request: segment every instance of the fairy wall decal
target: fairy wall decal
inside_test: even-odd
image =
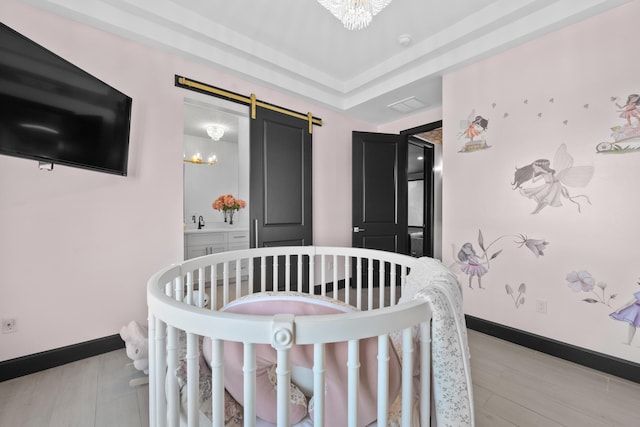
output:
[[[590,181],[594,172],[594,166],[573,166],[573,158],[567,151],[566,145],[562,144],[557,150],[552,164],[548,159],[538,159],[529,164],[519,168],[517,166],[512,184],[514,190],[518,189],[524,197],[534,200],[537,204],[532,214],[537,214],[547,206],[558,207],[562,206],[562,197],[577,205],[578,212],[581,213],[581,205],[576,199],[583,198],[590,204],[589,197],[583,194],[572,196],[567,187],[585,187]],[[522,185],[538,183],[541,179],[543,183],[524,187]]]
[[[638,327],[640,327],[640,291],[634,293],[632,298],[625,304],[619,308],[614,312],[610,314],[610,318],[628,323],[627,341],[624,343],[630,346]]]
[[[619,117],[623,119],[623,124],[616,125],[611,127],[613,142],[605,141],[598,143],[595,150],[599,153],[615,154],[640,151],[640,95],[635,93],[628,95],[625,105],[617,103],[618,97],[612,95],[611,100],[618,109],[615,111],[620,113]]]
[[[456,245],[452,245],[454,261],[450,266],[453,270],[457,270],[469,276],[468,281],[469,288],[473,290],[473,278],[476,277],[479,289],[485,289],[482,285],[482,277],[489,272],[491,261],[498,257],[503,252],[503,248],[494,251],[489,255],[491,247],[504,238],[510,237],[514,238],[513,242],[518,248],[525,247],[529,249],[536,257],[544,256],[544,252],[550,243],[543,239],[530,239],[525,234],[509,235],[501,235],[488,244],[485,243],[483,234],[480,229],[478,232],[478,243],[481,253],[477,253],[472,243],[468,242],[464,243],[456,253]],[[519,303],[515,306],[517,307],[522,303]],[[521,287],[519,291],[525,289]]]
[[[620,109],[620,117],[625,119],[627,123],[627,126],[632,127],[632,117],[637,122],[636,125],[640,124],[640,95],[636,94],[629,95],[625,104],[621,105],[616,102],[616,106]]]
[[[464,138],[466,141],[460,152],[469,152],[489,148],[486,141],[485,136],[488,126],[488,120],[481,115],[477,115],[473,109],[466,121],[462,121],[461,126],[461,130],[458,134],[458,138]]]
[[[483,289],[481,281],[481,277],[488,272],[488,270],[481,258],[478,256],[470,242],[466,242],[462,246],[457,255],[459,260],[461,263],[461,271],[469,276],[469,282],[468,284],[469,288],[473,288],[472,283],[472,278],[476,276],[479,289]]]

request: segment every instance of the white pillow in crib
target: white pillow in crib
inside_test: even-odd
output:
[[[325,297],[292,292],[284,293],[268,293],[255,294],[235,300],[224,307],[223,311],[245,314],[268,315],[287,313],[298,315],[314,315],[346,313],[357,309],[345,303]],[[348,343],[342,342],[325,345],[326,374],[325,411],[326,425],[334,426],[347,425],[347,382],[348,374],[347,365]],[[360,382],[358,410],[361,425],[368,425],[377,418],[377,354],[378,348],[377,337],[360,340]],[[266,374],[271,366],[276,364],[276,351],[269,345],[257,345],[256,350],[256,360],[258,371],[256,381],[258,396],[255,415],[267,421],[276,422],[276,409],[277,397],[275,387]],[[241,343],[225,342],[224,348],[225,370],[225,386],[229,392],[239,403],[243,405],[243,348]],[[389,346],[389,398],[392,403],[400,391],[401,373],[400,361],[392,346]],[[313,365],[313,345],[295,346],[289,354],[292,365],[311,369]],[[291,404],[291,422],[296,423],[306,415],[306,405]],[[210,354],[205,353],[205,357],[210,362]]]

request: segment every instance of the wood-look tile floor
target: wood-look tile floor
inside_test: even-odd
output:
[[[148,386],[130,387],[129,381],[143,375],[132,366],[123,348],[122,349],[7,381],[0,382],[0,427],[44,427],[48,426],[89,427],[139,427],[148,426]]]
[[[629,427],[640,426],[640,384],[629,381],[473,331],[469,331],[469,340],[476,420],[476,425],[480,427],[521,426],[540,426],[599,427],[608,426]]]
[[[530,426],[603,426],[634,427],[640,425],[640,384],[627,381],[473,331],[469,331],[476,423],[477,427]],[[129,363],[124,350],[119,350],[30,375],[0,383],[0,427],[34,426],[121,427],[148,426],[148,385],[130,387],[129,381],[141,375]]]

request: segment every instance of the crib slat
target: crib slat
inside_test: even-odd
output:
[[[187,353],[185,359],[187,363],[187,411],[188,427],[196,427],[199,422],[199,416],[198,412],[199,408],[199,386],[198,335],[191,333],[187,333]]]
[[[321,281],[320,283],[321,287],[320,294],[323,296],[327,295],[326,294],[326,267],[325,254],[320,255],[320,266]],[[312,277],[310,274],[310,287],[309,292],[312,293],[311,287],[313,284]],[[334,284],[336,283],[338,282],[334,282]]]
[[[184,302],[191,304],[190,302],[193,296],[192,292],[194,277],[195,272],[189,271],[186,275],[185,280],[180,282],[180,285],[175,280],[172,289],[167,295],[173,298],[176,298],[176,293],[178,289],[182,289],[183,293],[182,297]]]
[[[333,279],[332,283],[333,283],[334,294],[337,295],[338,287],[338,268],[339,266],[338,261],[338,257],[337,255],[333,255],[333,264],[332,262],[333,270]]]
[[[179,386],[176,375],[173,375],[167,375],[166,387],[167,399],[167,415],[169,426],[179,426]],[[167,329],[168,340],[167,345],[167,373],[175,373],[178,363],[178,332],[175,327],[168,326]]]
[[[308,274],[307,278],[309,287],[308,285],[307,293],[312,294],[314,293],[315,269],[315,256],[308,256]],[[301,279],[298,283],[298,291],[303,292],[303,283]],[[299,269],[300,275],[302,278],[303,264],[301,261]]]
[[[261,292],[265,292],[266,290],[266,257],[262,255],[260,264],[261,268],[261,282],[260,280],[261,286]]]
[[[247,259],[248,265],[248,292],[251,293],[253,288],[254,278],[254,268],[255,258],[251,257]]]
[[[413,346],[412,331],[410,327],[402,331],[403,358],[402,359],[402,427],[411,427],[412,409],[412,399],[413,393],[412,389],[413,383]]]
[[[296,256],[297,258],[297,276],[296,291],[301,292],[303,288],[303,274],[302,276],[303,270],[303,259],[304,255],[300,254]],[[312,263],[311,259],[310,261],[310,265]],[[311,267],[310,270],[311,272]]]
[[[389,339],[388,335],[382,335],[378,337],[378,382],[377,417],[378,425],[382,426],[386,426],[388,421],[389,393],[388,391],[389,375],[389,350],[388,345]]]
[[[389,306],[391,306],[395,305],[397,300],[396,293],[396,274],[397,276],[399,266],[396,264],[392,263],[392,265],[390,271],[390,282],[391,280],[390,289],[390,297]]]
[[[241,274],[242,262],[240,259],[236,261],[235,270],[235,277],[236,295],[236,299],[240,298],[242,294],[242,279]]]
[[[284,290],[288,292],[291,290],[291,255],[285,255],[284,258]],[[275,282],[273,285],[274,290],[275,290],[276,284]]]
[[[256,399],[256,368],[257,370],[255,351],[255,345],[250,343],[244,343],[243,350],[243,364],[244,398],[244,427],[253,427],[255,424],[256,414],[255,410],[257,402]]]
[[[225,304],[229,303],[231,297],[230,292],[230,266],[229,261],[225,261],[223,264],[223,281],[224,291],[223,289],[224,295],[224,304]]]
[[[273,279],[272,284],[272,290],[275,291],[279,290],[279,280],[278,282],[279,274],[279,261],[278,256],[274,256],[272,257],[273,263],[273,268],[272,275]]]
[[[373,281],[374,271],[374,260],[370,258],[367,258],[367,310],[371,310],[371,307],[373,299],[373,287],[374,279]]]
[[[351,282],[351,286],[353,286],[353,282],[352,267],[352,260],[353,258],[349,256],[345,256],[344,259],[345,267],[344,265],[345,271],[345,281],[350,280]],[[350,304],[350,292],[347,292],[350,288],[348,281],[345,285],[345,303]]]
[[[218,286],[218,271],[216,263],[213,263],[209,269],[209,282],[211,285],[211,294],[209,297],[209,301],[211,310],[216,310],[218,306],[218,294],[217,290]]]
[[[379,260],[379,299],[378,308],[386,306],[385,301],[385,274],[386,270],[385,269],[386,264],[383,260]],[[373,305],[370,309],[374,309]]]
[[[289,349],[277,349],[277,364],[276,368],[277,382],[277,427],[289,427],[290,425],[289,400],[290,380],[291,375],[290,372],[290,360]]]
[[[198,271],[198,275],[197,280],[195,284],[197,288],[198,292],[197,297],[194,298],[193,292],[192,297],[191,304],[201,307],[203,306],[204,296],[205,269],[202,266]]]
[[[167,405],[164,390],[164,382],[166,367],[166,324],[159,319],[155,319],[155,344],[154,348],[157,350],[156,355],[155,371],[154,375],[157,383],[154,389],[155,394],[154,399],[156,403],[157,414],[156,423],[159,427],[165,427],[167,420],[166,416],[167,410]]]
[[[314,344],[314,361],[313,365],[314,383],[314,388],[313,392],[315,409],[314,410],[314,427],[324,427],[325,423],[325,410],[324,412],[325,404],[325,344]]]
[[[193,272],[189,271],[186,275],[186,295],[184,296],[186,304],[191,304],[192,298]],[[167,295],[175,298],[175,293],[178,288],[182,288],[182,286],[178,286],[176,281],[176,284],[174,284],[174,289],[170,294],[168,293]]]
[[[218,306],[217,280],[217,264],[213,263],[210,269],[210,287],[211,291],[210,300],[210,310],[216,310]]]
[[[362,291],[362,259],[359,257],[357,257],[357,278],[356,276],[357,283],[357,287],[356,285],[357,291],[356,306],[360,311],[362,308],[362,295],[361,297]]]
[[[213,427],[224,427],[225,422],[224,395],[224,390],[223,351],[223,340],[211,339],[211,350],[212,358],[211,362],[212,380],[212,422]]]
[[[359,387],[359,370],[360,366],[359,355],[359,340],[352,340],[348,342],[348,363],[347,361],[348,370],[348,427],[356,427],[358,424],[358,409]]]

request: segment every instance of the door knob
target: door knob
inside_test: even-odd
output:
[[[353,230],[354,233],[363,232],[366,230],[357,226],[355,226],[354,225]]]

